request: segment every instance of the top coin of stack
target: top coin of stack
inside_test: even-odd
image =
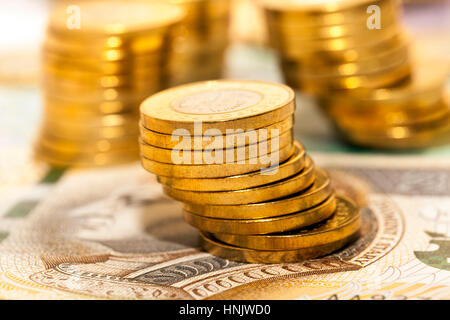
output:
[[[265,263],[290,262],[311,258],[327,254],[344,246],[356,237],[361,223],[358,209],[352,201],[335,195],[326,173],[315,165],[311,158],[307,156],[302,145],[292,139],[293,114],[295,107],[294,92],[287,86],[267,82],[220,80],[194,83],[165,90],[148,98],[141,104],[141,160],[145,169],[157,175],[165,193],[184,203],[184,218],[188,223],[201,230],[202,243],[206,250],[221,257],[239,261]]]
[[[169,78],[169,85],[173,86],[194,81],[209,80],[215,79],[221,77],[225,56],[225,52],[228,45],[228,38],[230,14],[230,0],[170,0],[170,2],[181,5],[187,12],[186,16],[182,23],[175,30],[174,35],[173,46],[171,52],[170,66],[171,74]]]
[[[75,6],[64,2],[56,4],[51,11],[43,52],[44,119],[41,132],[36,145],[36,156],[54,165],[69,166],[91,166],[115,164],[137,159],[139,154],[138,139],[139,104],[147,96],[161,89],[166,71],[164,67],[170,32],[184,17],[183,8],[170,4],[157,2],[88,1]]]
[[[265,10],[270,40],[280,54],[283,73],[288,84],[313,94],[325,94],[331,91],[340,91],[358,88],[376,88],[389,86],[400,82],[409,77],[410,69],[407,40],[400,22],[400,5],[398,0],[353,0],[331,1],[259,0]]]

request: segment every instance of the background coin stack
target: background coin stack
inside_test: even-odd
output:
[[[176,29],[174,33],[174,39],[170,62],[170,68],[171,72],[170,81],[170,85],[172,86],[195,81],[216,79],[221,78],[225,59],[225,54],[228,43],[228,38],[230,19],[230,0],[170,0],[171,2],[181,5],[186,11],[186,16],[183,21]]]
[[[219,80],[184,85],[163,91],[148,98],[141,104],[141,160],[145,169],[157,175],[166,194],[183,203],[183,213],[186,221],[200,230],[203,247],[211,253],[232,260],[259,263],[291,262],[321,256],[337,250],[356,238],[361,224],[359,210],[351,200],[336,195],[325,172],[316,166],[301,144],[292,138],[293,115],[295,107],[295,94],[288,86],[266,82]],[[249,131],[254,133],[253,139],[245,138]],[[267,157],[278,161],[268,161]]]
[[[327,115],[343,138],[352,143],[360,146],[395,150],[417,148],[450,142],[449,133],[449,107],[444,94],[445,78],[450,70],[442,65],[433,65],[419,57],[414,57],[409,47],[407,38],[401,24],[401,10],[400,2],[396,0],[346,0],[338,2],[324,1],[282,1],[262,0],[272,41],[280,55],[282,69],[287,83],[316,97],[318,104]],[[370,24],[377,22],[369,17],[379,14],[380,29],[370,29]]]
[[[354,144],[368,147],[396,150],[423,148],[425,147],[450,143],[450,95],[446,86],[448,71],[442,63],[420,62],[414,68],[410,81],[402,86],[355,92],[352,96],[338,95],[320,98],[320,103],[326,110],[335,126],[342,136]]]
[[[410,64],[407,40],[400,22],[401,7],[398,0],[382,0],[378,1],[360,0],[330,1],[285,1],[263,0],[270,39],[280,55],[281,65],[287,84],[305,91],[316,94],[325,94],[331,91],[348,90],[359,88],[375,88],[389,86],[407,78],[410,73]],[[380,29],[372,28],[368,7],[373,4],[379,7]]]
[[[138,159],[139,155],[138,135],[139,105],[145,97],[161,89],[165,76],[167,49],[171,29],[184,18],[183,8],[165,3],[122,1],[89,1],[74,5],[58,2],[51,12],[43,53],[43,67],[44,117],[40,134],[35,147],[35,151],[37,158],[58,166],[92,166],[116,164]]]

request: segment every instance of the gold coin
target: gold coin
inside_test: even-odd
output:
[[[184,135],[220,135],[225,133],[227,129],[240,129],[244,130],[261,128],[280,121],[286,118],[286,114],[292,114],[295,108],[294,95],[293,90],[284,85],[266,82],[237,80],[219,80],[194,83],[165,90],[150,97],[141,104],[142,123],[146,128],[160,133]],[[200,121],[202,125],[202,132],[195,133],[194,124]]]
[[[367,7],[354,10],[349,10],[337,12],[314,14],[308,11],[294,10],[273,10],[269,7],[266,7],[265,13],[267,24],[278,24],[280,28],[285,26],[293,28],[302,27],[300,28],[309,27],[325,27],[359,25],[363,24],[367,27],[368,16],[366,11]],[[391,6],[387,3],[378,1],[377,5],[380,7],[380,13],[383,17],[383,26],[390,25],[394,22],[399,21],[400,13],[398,6]]]
[[[310,158],[306,156],[306,161],[305,168],[300,172],[293,176],[289,177],[284,180],[275,182],[268,185],[260,186],[248,189],[244,189],[232,191],[208,192],[189,191],[176,189],[171,188],[167,186],[163,186],[164,192],[169,196],[177,200],[184,202],[195,203],[203,205],[235,205],[255,203],[277,199],[305,190],[313,184],[315,176],[315,168],[314,164]]]
[[[400,46],[391,50],[383,52],[383,56],[374,57],[373,59],[368,59],[347,63],[335,65],[331,64],[320,67],[316,65],[310,65],[303,61],[299,62],[286,60],[282,62],[283,69],[291,70],[300,74],[305,77],[328,77],[351,76],[355,76],[376,73],[388,69],[393,68],[403,63],[409,58],[409,48],[406,43],[405,43]]]
[[[49,121],[44,120],[41,125],[47,131],[58,137],[72,139],[91,139],[118,138],[126,136],[135,136],[136,146],[137,144],[139,134],[137,128],[137,119],[135,124],[129,123],[125,125],[109,126],[91,126],[93,127],[78,125],[67,125],[67,123],[59,123],[55,121]]]
[[[213,136],[194,136],[193,138],[189,136],[163,134],[147,129],[141,125],[140,130],[142,140],[146,143],[153,146],[166,149],[202,150],[211,149],[212,143],[219,145],[223,145],[224,148],[232,148],[244,146],[258,142],[266,141],[272,139],[272,132],[274,138],[278,135],[280,148],[292,142],[291,134],[291,130],[293,126],[293,116],[288,116],[288,118],[267,127],[256,129],[258,130],[235,131],[227,135]],[[199,127],[198,131],[202,131]]]
[[[164,58],[164,50],[154,54],[147,55],[144,57],[138,57],[134,56],[128,60],[116,61],[103,61],[97,57],[89,55],[74,57],[63,54],[55,54],[44,50],[42,54],[44,68],[70,70],[78,69],[88,73],[110,75],[135,73],[140,74],[148,74],[152,71],[158,70],[167,62]]]
[[[39,145],[36,145],[34,153],[36,159],[56,166],[69,167],[82,167],[105,166],[121,164],[137,161],[139,157],[138,149],[122,152],[75,153],[68,154],[52,150]]]
[[[40,134],[38,140],[40,145],[46,148],[59,151],[65,153],[74,153],[83,152],[81,153],[98,152],[123,151],[132,149],[134,151],[137,147],[137,141],[135,136],[131,136],[127,139],[86,139],[88,140],[60,138],[43,130]]]
[[[426,110],[428,112],[417,112],[415,113],[410,110],[406,110],[402,112],[385,112],[373,113],[364,117],[364,113],[354,117],[353,114],[342,114],[338,116],[335,115],[334,121],[338,126],[352,131],[369,132],[382,132],[390,130],[392,128],[419,127],[424,125],[428,127],[438,127],[444,117],[448,116],[449,110],[448,105],[442,100],[435,108]],[[402,129],[393,129],[397,131]]]
[[[324,201],[334,192],[326,173],[321,168],[316,168],[314,184],[306,191],[290,195],[280,199],[253,204],[241,205],[205,205],[190,203],[184,203],[183,208],[188,211],[200,216],[224,219],[262,219],[285,215],[300,211],[306,210],[315,206]]]
[[[200,216],[184,210],[183,213],[185,221],[194,227],[206,232],[231,234],[252,235],[269,234],[271,233],[284,232],[301,228],[317,223],[331,216],[335,211],[336,207],[336,203],[334,195],[324,202],[313,208],[303,211],[297,212],[287,215],[261,219],[242,219],[238,220],[224,219],[220,219]]]
[[[156,29],[163,28],[181,21],[184,17],[185,13],[181,7],[166,3],[158,2],[124,2],[94,1],[77,4],[78,9],[81,14],[81,19],[79,27],[68,28],[67,4],[63,4],[55,5],[51,11],[49,19],[49,23],[51,30],[65,34],[70,34],[72,38],[77,37],[94,37],[111,35],[130,36]]]
[[[275,152],[284,154],[292,151],[293,139],[293,135],[292,131],[288,131],[287,133],[279,137],[278,146],[271,147],[276,137],[272,137],[273,139],[245,146],[224,149],[220,148],[200,150],[189,150],[166,149],[153,146],[140,141],[141,155],[150,160],[171,164],[176,164],[181,162],[185,164],[208,165],[209,158],[228,163],[237,163],[251,159],[255,162],[265,161],[266,155],[260,157],[261,153],[265,154],[262,150],[267,150],[267,157],[276,156]]]
[[[294,175],[302,170],[305,164],[305,151],[303,146],[296,140],[294,144],[295,149],[293,155],[286,161],[280,164],[279,168],[274,168],[265,172],[266,174],[262,175],[259,171],[251,173],[223,178],[201,179],[192,179],[165,177],[159,176],[158,181],[164,185],[177,189],[192,191],[228,191],[252,188],[258,186],[264,185],[279,181]]]
[[[343,136],[352,143],[360,146],[367,147],[390,150],[415,149],[420,149],[433,146],[446,145],[450,143],[450,117],[448,116],[442,120],[442,122],[433,127],[422,127],[422,128],[414,126],[396,127],[389,128],[384,132],[375,133],[367,132],[355,132],[348,130],[341,130]]]
[[[277,153],[271,153],[271,158],[267,157],[266,156],[263,162],[263,156],[259,157],[259,161],[252,161],[252,159],[245,160],[240,163],[226,163],[202,165],[171,164],[154,161],[143,157],[140,158],[143,166],[146,170],[159,176],[189,178],[217,178],[233,176],[253,172],[260,170],[263,172],[267,168],[271,169],[287,159],[292,155],[294,148],[283,148]],[[203,152],[203,157],[208,154],[207,152]]]
[[[126,74],[112,74],[107,75],[100,73],[95,73],[91,72],[87,69],[83,69],[80,67],[70,69],[61,67],[50,67],[47,63],[42,69],[46,74],[46,78],[61,79],[68,82],[81,82],[85,85],[90,85],[106,87],[117,87],[126,85],[130,82],[134,82],[145,83],[149,81],[160,81],[162,72],[160,71],[159,65],[152,69],[154,71],[153,74],[149,68],[147,72],[133,72],[133,70]]]
[[[237,247],[225,244],[215,239],[213,235],[208,233],[200,232],[202,247],[209,253],[222,258],[234,261],[249,263],[261,263],[265,264],[282,263],[292,263],[324,256],[340,249],[357,239],[358,233],[348,238],[339,241],[326,244],[321,246],[291,250],[256,250]]]
[[[354,50],[357,52],[368,52],[373,55],[375,48],[380,47],[390,48],[400,40],[406,38],[405,33],[402,28],[391,28],[379,33],[377,33],[370,37],[346,37],[327,39],[319,39],[304,41],[302,39],[286,38],[280,35],[271,35],[271,44],[280,51],[285,56],[293,58],[299,58],[317,53],[317,57],[323,56],[340,57],[349,50]],[[302,48],[298,48],[300,44]]]
[[[395,49],[403,46],[411,41],[403,34],[395,34],[395,35],[383,41],[371,42],[355,47],[330,51],[324,50],[301,51],[298,55],[290,56],[284,52],[280,52],[283,61],[291,62],[295,62],[302,65],[325,67],[332,65],[336,65],[372,60],[383,59],[385,55]]]
[[[125,100],[141,98],[140,101],[150,94],[159,91],[162,85],[161,83],[155,83],[151,86],[144,88],[123,87],[121,88],[96,88],[85,86],[79,86],[65,85],[61,83],[57,85],[57,81],[53,81],[45,83],[44,88],[44,94],[57,99],[80,103],[94,103],[98,101],[110,101]]]
[[[340,196],[336,196],[336,210],[330,218],[304,228],[283,233],[279,233],[266,235],[243,235],[235,234],[215,233],[214,237],[221,241],[230,245],[252,249],[261,250],[291,250],[321,246],[348,238],[358,232],[361,226],[361,220],[360,211],[354,202],[347,198]]]
[[[337,91],[352,90],[362,88],[374,89],[391,86],[398,84],[410,78],[411,68],[409,62],[407,62],[391,70],[385,70],[387,72],[370,74],[358,76],[348,76],[336,78],[306,78],[285,70],[286,81],[295,87],[301,88],[303,90],[315,94],[329,93],[331,91]]]
[[[279,1],[275,0],[261,0],[260,2],[263,7],[269,10],[272,10],[277,12],[288,13],[292,16],[298,19],[305,18],[310,16],[315,17],[325,14],[340,12],[340,13],[360,15],[362,14],[366,15],[367,6],[371,4],[374,0],[344,0],[331,2],[326,0],[304,0],[300,1],[296,0]],[[400,4],[395,0],[381,0],[376,2],[384,8],[388,6],[391,7],[398,8]]]
[[[154,90],[160,88],[163,80],[161,75],[156,74],[142,81],[134,80],[113,75],[105,76],[98,78],[93,78],[89,81],[76,80],[67,78],[61,78],[55,77],[47,73],[46,75],[42,77],[42,84],[44,85],[46,90],[57,90],[66,94],[78,92],[79,93],[90,92],[96,90],[114,89],[123,90]]]
[[[186,11],[186,16],[183,21],[186,23],[194,23],[200,20],[200,21],[216,19],[219,19],[229,14],[231,8],[229,0],[216,0],[212,1],[208,0],[170,0],[170,2],[177,5],[181,5]]]
[[[101,117],[106,115],[127,114],[131,114],[138,118],[138,108],[139,102],[135,101],[124,102],[120,101],[108,101],[93,103],[80,103],[68,101],[64,101],[56,98],[46,97],[44,100],[44,104],[43,109],[46,116],[56,119],[75,119],[76,122],[82,119],[88,120],[88,121],[94,117]]]

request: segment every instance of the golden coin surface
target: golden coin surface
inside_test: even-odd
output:
[[[166,149],[185,150],[211,150],[221,146],[226,149],[245,146],[275,139],[278,137],[279,146],[282,147],[290,143],[292,139],[293,116],[290,117],[280,122],[273,125],[255,130],[235,131],[227,135],[213,136],[195,136],[171,135],[159,133],[146,129],[140,125],[140,131],[142,140],[146,143],[153,146]]]
[[[35,148],[34,155],[36,159],[56,166],[81,167],[104,166],[120,164],[139,160],[139,154],[138,149],[122,152],[74,153],[69,154],[56,151],[38,145]]]
[[[334,192],[327,174],[321,168],[316,168],[314,184],[308,189],[302,192],[290,195],[280,199],[252,204],[242,205],[205,205],[190,203],[184,203],[183,208],[187,211],[200,216],[223,219],[262,219],[291,214],[299,211],[303,211],[316,206],[331,196]]]
[[[233,261],[248,263],[269,264],[292,263],[324,256],[340,249],[357,239],[358,234],[345,239],[320,246],[290,250],[256,250],[237,247],[225,244],[214,238],[212,234],[204,232],[200,232],[201,242],[203,248],[211,254]]]
[[[276,0],[258,0],[264,7],[272,10],[289,11],[296,14],[303,13],[314,16],[315,15],[332,12],[336,12],[348,10],[349,11],[356,10],[360,8],[364,9],[363,14],[368,6],[375,0],[341,0],[337,1],[321,0],[301,0],[303,1],[293,0],[280,1]],[[382,0],[380,1],[375,1],[379,5],[386,4],[399,5],[395,0]]]
[[[248,189],[244,189],[232,191],[206,192],[190,191],[175,189],[163,185],[164,192],[169,196],[177,200],[184,202],[195,203],[203,205],[235,205],[255,203],[281,198],[285,196],[305,190],[313,184],[315,177],[315,167],[313,161],[308,157],[306,157],[305,168],[300,172],[295,175],[273,183]]]
[[[248,235],[257,235],[284,232],[301,228],[317,223],[326,219],[334,213],[336,208],[336,201],[334,195],[322,203],[310,209],[282,216],[276,216],[271,218],[259,219],[243,219],[237,220],[212,218],[199,216],[184,210],[183,213],[185,221],[196,228],[206,232]]]
[[[284,60],[282,63],[284,68],[292,70],[306,77],[308,76],[313,77],[328,77],[351,76],[366,75],[364,74],[376,73],[396,66],[406,61],[409,57],[409,47],[405,44],[402,45],[389,51],[385,51],[383,56],[377,56],[372,59],[367,59],[354,62],[339,64],[329,64],[325,66],[310,65],[302,61],[301,63]]]
[[[142,122],[145,127],[153,131],[169,134],[188,135],[194,135],[194,123],[201,122],[203,132],[199,134],[214,135],[220,135],[225,134],[227,129],[240,129],[244,130],[261,128],[280,121],[286,118],[286,114],[290,114],[295,110],[294,91],[285,85],[267,82],[239,80],[218,80],[201,82],[171,88],[155,94],[144,101],[141,105]]]
[[[224,149],[220,147],[214,149],[200,150],[183,150],[159,148],[140,141],[141,154],[146,158],[154,161],[172,164],[187,164],[206,165],[211,164],[212,159],[216,159],[216,162],[237,163],[253,158],[252,162],[264,162],[266,157],[276,156],[275,153],[288,153],[292,151],[293,141],[293,132],[287,132],[287,135],[280,136],[277,143],[276,138],[258,143],[240,147]]]
[[[346,129],[342,130],[343,136],[347,138],[347,140],[354,144],[365,147],[390,150],[397,150],[420,149],[433,146],[437,146],[450,144],[450,117],[447,117],[441,120],[443,121],[434,127],[416,128],[415,126],[395,127],[390,128],[383,132],[376,133],[354,132]]]
[[[302,77],[287,70],[285,72],[286,81],[292,85],[313,94],[319,94],[330,93],[330,91],[338,91],[353,90],[362,88],[369,89],[374,89],[396,85],[410,78],[411,71],[411,67],[409,61],[391,70],[385,70],[387,72],[370,74],[359,76],[350,76],[335,78],[328,78],[324,77],[320,78],[316,78],[312,77],[308,78]]]
[[[63,3],[56,5],[51,11],[49,19],[49,23],[52,28],[60,32],[72,34],[72,36],[107,35],[126,35],[163,27],[179,22],[183,19],[185,14],[182,8],[171,4],[160,2],[126,2],[118,1],[114,2],[97,0],[95,1],[84,2],[77,5],[81,15],[80,24],[79,28],[75,27],[70,29],[68,27],[67,3]]]
[[[304,168],[305,162],[305,148],[296,140],[294,144],[295,149],[293,154],[289,159],[284,162],[277,168],[273,168],[271,173],[268,169],[263,176],[259,171],[251,173],[223,178],[201,179],[192,179],[165,177],[159,176],[158,181],[164,185],[177,189],[192,191],[228,191],[252,188],[258,186],[264,185],[285,179],[296,174]]]
[[[214,165],[215,159],[211,159],[213,164],[204,165],[188,164],[171,164],[154,161],[141,156],[141,161],[143,166],[146,170],[159,176],[189,178],[217,178],[233,176],[253,172],[260,170],[262,172],[268,168],[273,168],[290,157],[293,153],[294,147],[291,148],[284,148],[276,152],[270,153],[270,157],[264,157],[264,153],[260,156],[256,162],[250,159],[236,163],[226,163],[224,160],[223,163],[215,164]],[[203,156],[208,155],[208,153],[204,151]]]
[[[341,196],[336,196],[336,210],[333,215],[329,218],[316,224],[297,230],[293,230],[288,232],[265,235],[245,235],[218,233],[214,234],[214,237],[223,242],[234,246],[260,250],[288,250],[313,247],[324,245],[345,239],[357,233],[361,226],[361,221],[360,210],[352,200]]]
[[[138,144],[136,138],[131,136],[129,139],[101,139],[73,140],[65,138],[60,138],[56,136],[42,132],[39,138],[39,144],[46,148],[64,153],[85,153],[100,152],[123,151],[131,150],[134,152],[136,149]]]

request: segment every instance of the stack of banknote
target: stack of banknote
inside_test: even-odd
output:
[[[408,37],[401,23],[401,9],[400,2],[396,0],[349,0],[337,2],[327,1],[284,1],[262,0],[271,41],[279,53],[282,69],[286,82],[292,86],[318,97],[319,105],[327,112],[331,121],[346,140],[361,146],[389,149],[419,148],[450,141],[449,105],[445,100],[444,87],[446,74],[441,72],[446,66],[435,65],[412,58]],[[423,70],[428,71],[425,76]]]
[[[172,86],[194,81],[207,80],[221,78],[225,58],[225,54],[228,43],[228,36],[230,20],[230,0],[170,0],[173,4],[178,4],[186,10],[186,16],[182,23],[175,30],[170,62],[170,68],[171,72],[170,83]]]
[[[184,17],[184,9],[168,3],[89,1],[74,6],[63,2],[56,5],[51,12],[43,52],[43,75],[44,117],[40,134],[35,147],[37,157],[54,165],[73,166],[92,166],[122,163],[139,157],[138,135],[139,105],[149,95],[161,89],[167,72],[166,63],[169,33]]]
[[[327,174],[315,165],[301,144],[292,137],[293,114],[295,107],[295,94],[288,86],[267,82],[219,80],[195,83],[166,90],[147,98],[141,105],[141,160],[145,169],[157,175],[165,193],[171,197],[182,202],[185,221],[200,230],[203,247],[212,254],[236,261],[263,263],[291,262],[326,255],[344,246],[357,237],[361,222],[359,210],[352,200],[336,195]]]

